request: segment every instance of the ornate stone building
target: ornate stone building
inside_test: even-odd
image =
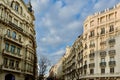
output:
[[[63,64],[63,68],[64,76],[63,76],[65,80],[120,80],[120,41],[120,4],[118,4],[111,8],[108,8],[100,12],[99,12],[87,17],[87,18],[84,22],[84,27],[83,34],[76,40],[72,46],[68,56],[64,59]]]
[[[37,76],[37,64],[36,47],[35,30],[34,22],[35,18],[33,13],[35,12],[32,9],[32,7],[30,1],[27,5],[22,1],[24,0],[0,0],[0,80],[36,80]]]

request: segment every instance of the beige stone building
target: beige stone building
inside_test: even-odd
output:
[[[37,62],[36,49],[35,32],[34,20],[35,20],[31,4],[30,1],[27,6],[23,1],[24,0],[0,0],[0,80],[36,80],[37,76]]]
[[[120,4],[118,4],[111,8],[108,8],[100,12],[99,12],[87,17],[87,18],[84,22],[84,28],[83,33],[74,43],[71,48],[69,53],[70,55],[64,59],[63,64],[64,79],[67,80],[120,80],[120,52],[119,54],[120,50]]]
[[[86,65],[86,69],[83,69],[83,72],[80,78],[83,79],[91,78],[91,80],[97,79],[100,80],[119,80],[120,78],[120,68],[119,70],[120,64],[120,57],[119,59],[120,53],[119,55],[120,49],[119,51],[120,45],[120,16],[120,4],[118,4],[113,7],[100,12],[88,17],[85,21],[84,24],[84,31],[83,33],[84,45],[88,46],[87,47],[83,52],[83,65],[87,64]]]
[[[56,78],[60,80],[63,80],[63,67],[62,62],[63,64],[62,60],[63,62],[63,56],[58,62],[56,65]]]
[[[66,80],[74,80],[79,79],[80,73],[78,72],[81,72],[80,69],[82,62],[83,62],[82,57],[83,51],[83,47],[82,49],[83,45],[82,40],[83,40],[83,36],[81,35],[82,36],[78,36],[78,37],[74,43],[70,48],[69,47],[67,51],[66,49],[66,54],[68,54],[68,55],[64,57],[63,64],[63,75],[64,73],[63,78]]]

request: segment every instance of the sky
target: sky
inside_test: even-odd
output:
[[[83,30],[83,25],[84,21],[87,17],[88,16],[93,14],[96,12],[102,11],[106,9],[107,8],[113,7],[114,5],[119,3],[120,1],[120,0],[31,0],[31,4],[32,4],[36,20],[35,21],[36,38],[37,42],[37,50],[38,60],[40,55],[44,55],[51,61],[51,65],[52,65],[58,62],[61,57],[62,57],[65,52],[67,46],[72,46],[72,45],[79,35],[82,34]],[[30,0],[24,0],[26,3]]]

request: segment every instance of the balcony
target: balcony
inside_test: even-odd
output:
[[[96,53],[90,53],[89,56],[89,58],[94,58],[95,54]]]
[[[101,53],[100,51],[100,56],[103,57],[107,56],[106,55],[106,51],[102,51]]]
[[[109,53],[110,56],[114,56],[116,53],[116,51],[114,50],[110,50]]]
[[[16,44],[20,46],[22,46],[22,42],[17,39],[13,39],[12,37],[7,35],[6,33],[4,36],[4,39]]]
[[[95,67],[95,64],[94,63],[90,63],[89,66],[89,68],[91,68]]]
[[[23,32],[23,29],[19,27],[15,24],[10,21],[9,20],[9,25],[16,30],[20,32]]]
[[[105,45],[106,43],[106,41],[102,41],[104,42],[100,42],[100,45]]]
[[[91,48],[95,47],[95,44],[91,44],[90,43],[89,48]]]
[[[110,67],[114,67],[116,65],[116,61],[109,61],[109,65]]]
[[[6,51],[4,48],[2,53],[5,57],[6,56],[12,57],[18,59],[22,59],[21,55],[19,55],[15,53],[11,53],[10,51]]]
[[[7,70],[8,71],[20,73],[21,71],[21,69],[19,68],[14,67],[6,65],[3,65],[2,68],[3,70]]]
[[[101,62],[100,65],[102,67],[106,67],[106,62]]]
[[[110,39],[109,42],[109,44],[115,44],[115,39]]]

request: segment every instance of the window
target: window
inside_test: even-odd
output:
[[[16,32],[13,32],[12,34],[12,38],[15,39],[16,39]]]
[[[101,70],[101,74],[104,74],[105,72],[105,68],[102,68]]]
[[[105,34],[105,28],[101,28],[101,34]]]
[[[17,3],[15,5],[15,10],[18,12],[19,7]]]
[[[17,48],[17,54],[20,55],[20,48]]]
[[[91,40],[90,43],[90,47],[95,47],[95,45],[94,40]]]
[[[90,69],[90,74],[94,74],[94,69]]]
[[[10,37],[10,30],[8,28],[7,32],[7,36]]]
[[[8,63],[8,59],[6,58],[4,58],[4,66],[6,67]]]
[[[93,37],[94,35],[94,30],[90,32],[90,37]]]
[[[114,73],[114,68],[110,68],[110,73]]]
[[[16,61],[16,68],[19,68],[19,61]]]
[[[112,13],[113,14],[109,14],[109,18],[110,20],[114,19],[114,14]]]
[[[115,31],[114,30],[114,26],[112,25],[110,25],[109,32]]]
[[[9,66],[12,70],[14,67],[14,60],[10,60],[9,65]]]
[[[11,45],[11,53],[15,53],[15,46]]]
[[[7,43],[5,43],[5,50],[8,51],[9,51],[9,44]]]
[[[84,74],[86,74],[86,70],[84,70]]]
[[[92,49],[91,48],[90,53],[94,53],[94,49]]]
[[[87,49],[87,44],[85,44],[85,49]]]
[[[114,61],[114,57],[110,57],[110,61]]]
[[[100,18],[100,22],[102,23],[105,22],[106,18],[105,20],[105,16],[104,16]]]
[[[105,62],[105,58],[101,58],[101,62]]]

